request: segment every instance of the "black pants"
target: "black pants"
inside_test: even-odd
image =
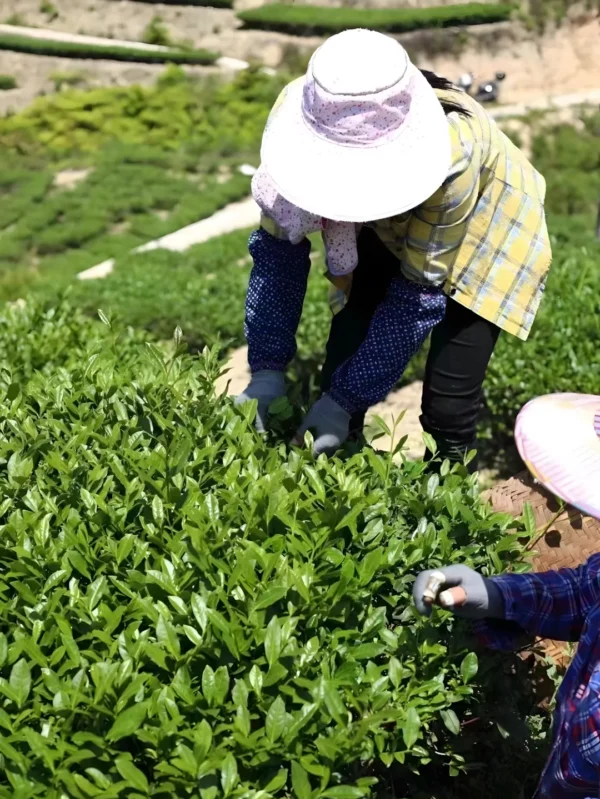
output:
[[[434,436],[440,456],[454,461],[463,459],[465,454],[476,447],[477,434],[476,429],[481,402],[482,386],[488,364],[500,332],[499,328],[455,302],[449,299],[444,320],[433,330],[424,381],[421,422],[424,430]],[[322,389],[326,391],[337,368],[356,352],[367,334],[374,311],[386,294],[390,282],[400,269],[400,263],[371,229],[363,229],[358,240],[359,263],[354,273],[351,293],[345,308],[333,318],[322,375]],[[362,431],[365,415],[364,411],[353,416],[350,430],[354,433]],[[477,468],[474,461],[470,468]]]

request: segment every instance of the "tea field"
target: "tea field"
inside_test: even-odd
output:
[[[555,672],[550,668],[542,694],[530,660],[481,652],[467,627],[441,611],[425,621],[410,607],[411,582],[417,569],[462,561],[488,573],[529,568],[522,552],[532,526],[492,512],[466,468],[443,464],[440,476],[426,474],[425,465],[351,446],[338,458],[316,460],[287,446],[297,415],[314,394],[329,318],[321,255],[317,249],[291,380],[291,407],[283,407],[267,440],[254,433],[251,408],[239,411],[214,389],[227,348],[243,343],[243,302],[248,277],[247,230],[230,234],[178,253],[160,251],[131,255],[131,248],[205,216],[248,193],[248,180],[236,170],[241,162],[256,163],[262,125],[283,81],[250,69],[229,85],[194,85],[172,68],[154,89],[69,90],[38,100],[32,108],[0,122],[0,142],[10,157],[0,171],[0,484],[0,797],[164,799],[360,799],[368,796],[424,799],[530,797],[547,750],[550,717],[539,700],[550,695]],[[490,458],[509,446],[513,415],[530,396],[553,390],[597,391],[599,383],[600,253],[593,231],[600,186],[600,120],[590,116],[581,132],[565,126],[538,129],[533,155],[548,179],[548,203],[556,258],[542,311],[528,344],[502,338],[488,376],[482,431]],[[108,257],[118,258],[114,273],[102,281],[75,282],[75,273]],[[76,169],[79,181],[62,187],[55,176]],[[406,380],[422,372],[423,354],[409,368]]]

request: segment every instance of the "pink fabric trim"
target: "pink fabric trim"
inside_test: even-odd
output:
[[[266,171],[261,167],[255,174],[252,180],[252,196],[264,214],[278,225],[292,244],[297,244],[312,233],[321,232],[325,246],[327,266],[331,274],[340,276],[351,273],[358,265],[357,240],[357,225],[327,220],[305,211],[292,204],[280,195],[277,188]]]
[[[375,94],[359,95],[338,95],[327,92],[314,78],[310,72],[306,78],[303,93],[302,113],[305,121],[315,134],[333,143],[365,148],[394,140],[400,133],[411,107],[411,97],[414,90],[412,79],[400,89],[401,82],[384,91]]]

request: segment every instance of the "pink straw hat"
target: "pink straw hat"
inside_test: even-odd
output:
[[[523,408],[518,417],[515,432],[516,443],[521,457],[534,477],[549,491],[570,505],[591,516],[600,519],[600,396],[573,394],[554,394],[534,399]]]
[[[263,136],[261,158],[263,166],[284,198],[300,208],[322,217],[342,222],[365,222],[391,217],[416,207],[430,197],[446,180],[451,162],[450,132],[447,119],[435,92],[421,73],[410,61],[404,48],[394,39],[374,31],[355,29],[331,37],[313,54],[306,77],[289,85],[271,113]]]

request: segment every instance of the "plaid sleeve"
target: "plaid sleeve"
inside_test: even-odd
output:
[[[528,634],[564,641],[577,641],[580,637],[589,611],[600,598],[599,576],[600,572],[600,554],[593,556],[583,565],[576,569],[564,569],[536,574],[509,574],[492,578],[503,595],[506,620],[515,624]],[[476,631],[485,643],[495,648],[509,649],[507,639],[493,621],[478,624]]]
[[[412,212],[404,241],[402,264],[403,273],[408,279],[418,283],[443,286],[451,272],[466,234],[469,221],[478,201],[481,153],[473,142],[463,140],[459,129],[453,121],[449,120],[452,145],[452,166],[445,182],[426,202]]]

